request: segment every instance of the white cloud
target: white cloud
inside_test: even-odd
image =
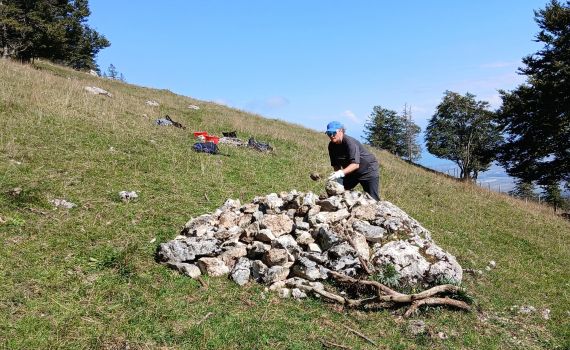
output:
[[[501,89],[512,89],[525,81],[525,77],[514,72],[512,73],[503,74],[486,77],[479,79],[466,80],[462,81],[455,84],[455,88],[462,88],[468,91],[477,95],[478,90],[490,89],[494,90]]]
[[[286,106],[290,103],[288,99],[282,96],[274,96],[267,98],[264,102],[264,103],[267,107],[272,109],[279,108]]]
[[[345,110],[342,114],[342,116],[347,118],[351,121],[358,124],[361,123],[360,119],[357,117],[355,113],[350,110]]]
[[[290,104],[289,100],[282,96],[273,96],[263,99],[258,99],[249,101],[244,104],[244,109],[252,112],[264,114],[285,107]]]
[[[479,66],[482,68],[488,69],[501,68],[512,67],[516,67],[522,63],[519,61],[496,61],[498,62],[494,62],[486,63]]]

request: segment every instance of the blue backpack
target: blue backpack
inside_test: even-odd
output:
[[[217,154],[218,152],[218,148],[216,144],[212,142],[208,142],[202,143],[198,142],[193,145],[193,149],[197,152],[200,152],[212,154]]]

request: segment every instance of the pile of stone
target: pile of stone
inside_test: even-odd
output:
[[[319,281],[326,280],[330,270],[350,276],[363,277],[369,273],[382,273],[390,264],[397,273],[396,277],[401,285],[418,285],[425,287],[444,281],[460,282],[462,278],[462,269],[453,256],[442,249],[433,242],[428,231],[399,208],[387,201],[376,201],[368,195],[355,191],[345,191],[341,184],[333,181],[326,184],[327,195],[318,196],[311,192],[303,193],[294,190],[255,198],[252,202],[242,205],[239,200],[229,199],[213,213],[202,215],[187,222],[178,237],[171,241],[159,245],[157,252],[158,260],[195,279],[202,274],[213,276],[229,275],[232,280],[241,285],[254,281],[268,285],[283,296],[304,297],[308,291],[324,287]]]

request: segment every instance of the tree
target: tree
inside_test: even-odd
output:
[[[411,119],[411,114],[402,116],[397,114],[397,112],[383,108],[380,106],[375,106],[371,115],[365,125],[365,131],[364,131],[366,143],[372,146],[384,149],[400,157],[406,158],[409,160],[415,160],[419,158],[421,149],[416,140],[421,129]]]
[[[111,63],[108,68],[107,71],[106,77],[107,77],[110,79],[116,80],[118,77],[118,72],[115,66]]]
[[[540,29],[535,41],[544,43],[544,47],[534,54],[527,56],[523,59],[524,68],[519,68],[519,73],[527,76],[526,82],[510,92],[501,91],[502,105],[497,114],[497,119],[506,137],[504,144],[500,148],[499,161],[506,169],[508,174],[527,182],[536,181],[540,186],[555,188],[563,181],[570,190],[570,93],[570,20],[570,0],[563,4],[555,0],[551,0],[543,10],[535,11],[535,19]]]
[[[110,45],[106,38],[90,28],[85,22],[90,13],[87,0],[37,0],[33,1],[11,0],[0,0],[0,44],[1,56],[5,58],[10,57],[27,63],[35,58],[44,58],[65,64],[77,69],[96,69],[95,57],[99,50]]]
[[[402,117],[404,120],[404,131],[405,135],[406,149],[405,158],[409,161],[415,161],[419,159],[421,155],[421,147],[417,141],[417,135],[421,132],[421,128],[413,122],[412,118],[411,107],[408,109],[406,104],[404,110]]]
[[[550,184],[548,185],[543,187],[544,189],[545,197],[545,201],[554,207],[554,210],[563,206],[564,202],[559,185],[557,184]]]
[[[533,184],[519,179],[515,183],[515,188],[509,192],[510,195],[516,197],[524,199],[537,199],[538,197]]]
[[[495,157],[495,150],[501,140],[501,136],[494,120],[494,113],[489,110],[489,102],[475,100],[475,95],[468,93],[463,96],[454,92],[446,91],[443,100],[437,107],[436,112],[430,120],[426,132],[426,142],[428,151],[438,157],[451,160],[457,164],[461,172],[460,177],[464,180],[477,179],[479,172],[487,170]]]

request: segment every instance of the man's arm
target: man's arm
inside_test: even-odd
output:
[[[347,167],[343,169],[344,174],[347,175],[359,169],[359,164],[357,163],[352,163],[347,166]]]

